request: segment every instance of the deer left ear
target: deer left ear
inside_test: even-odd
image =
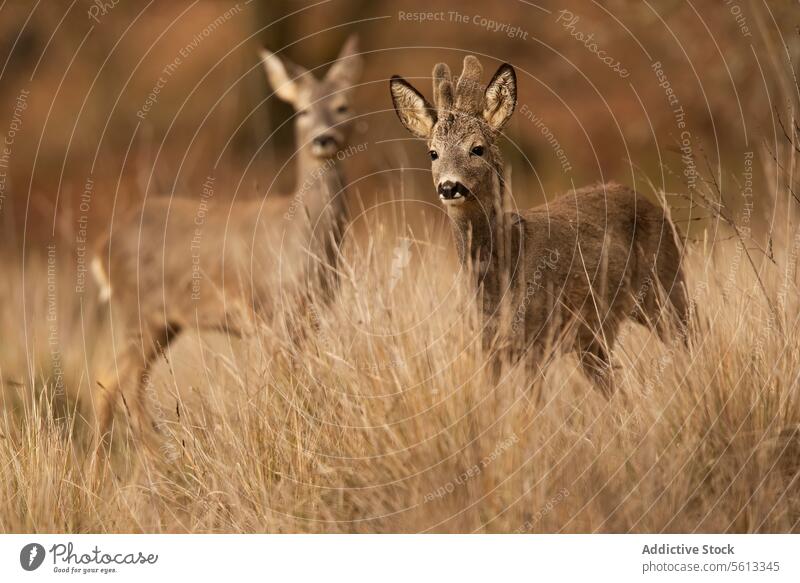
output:
[[[485,121],[495,130],[499,130],[507,123],[514,111],[517,99],[517,88],[515,70],[510,64],[504,63],[499,68],[488,85],[485,94],[485,104],[483,114]]]
[[[291,62],[287,59],[279,57],[275,54],[265,49],[260,52],[261,59],[269,82],[278,97],[282,100],[296,106],[300,85],[304,82],[302,77],[307,74],[307,70],[302,67]]]

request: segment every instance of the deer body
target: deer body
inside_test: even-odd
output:
[[[151,199],[103,244],[96,257],[109,260],[108,277],[115,304],[124,307],[125,317],[164,319],[173,327],[180,328],[198,324],[205,328],[239,329],[237,311],[253,309],[268,319],[280,301],[276,291],[289,298],[300,292],[311,272],[318,276],[315,280],[326,281],[333,275],[317,259],[324,261],[333,270],[347,215],[341,197],[344,181],[338,164],[329,168],[315,165],[313,171],[301,162],[297,173],[304,177],[316,172],[325,173],[310,190],[290,196],[277,196],[266,201],[252,200],[230,203],[211,200],[207,203],[180,197]],[[299,204],[300,197],[309,199],[310,205]]]
[[[324,79],[316,80],[307,71],[264,50],[262,57],[269,81],[279,97],[296,108],[297,173],[296,190],[291,196],[270,196],[264,200],[216,202],[212,179],[205,182],[202,199],[174,198],[151,198],[141,209],[112,230],[95,255],[92,271],[105,287],[127,341],[117,360],[117,381],[102,392],[98,408],[98,435],[101,439],[109,432],[116,402],[121,394],[136,429],[147,442],[150,420],[145,393],[153,360],[186,328],[239,334],[243,318],[254,313],[268,320],[277,313],[300,305],[309,291],[328,300],[336,288],[336,261],[347,217],[343,194],[345,180],[337,154],[346,147],[352,118],[349,93],[361,66],[352,37]]]
[[[512,115],[516,100],[516,77],[510,65],[502,65],[486,88],[480,82],[481,66],[475,57],[467,56],[461,76],[454,86],[447,66],[439,63],[434,70],[434,106],[430,105],[420,93],[400,77],[393,77],[390,87],[396,111],[407,130],[428,142],[435,186],[451,220],[460,262],[471,269],[481,292],[486,346],[500,342],[516,359],[524,355],[538,364],[548,343],[560,338],[562,345],[577,352],[585,372],[605,394],[611,395],[610,354],[623,321],[631,320],[651,327],[663,337],[674,323],[684,329],[688,312],[681,261],[675,230],[665,210],[630,189],[614,184],[601,184],[577,190],[534,209],[514,213],[504,209],[503,163],[497,144],[498,133]]]

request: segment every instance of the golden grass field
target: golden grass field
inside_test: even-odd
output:
[[[37,201],[24,201],[24,182],[13,215],[5,204],[0,261],[0,532],[293,533],[477,532],[524,533],[800,532],[800,297],[798,293],[800,124],[795,121],[800,93],[794,71],[800,36],[776,33],[755,48],[743,42],[736,21],[728,19],[728,42],[701,44],[689,27],[682,42],[708,59],[696,61],[712,102],[689,81],[689,66],[671,67],[692,121],[697,167],[712,152],[694,192],[668,198],[686,239],[685,265],[692,308],[689,345],[663,342],[643,327],[627,323],[612,356],[617,393],[608,401],[583,376],[574,355],[554,357],[541,377],[530,378],[522,366],[507,366],[496,385],[485,368],[474,298],[459,271],[444,213],[407,218],[398,199],[407,195],[436,209],[434,191],[377,193],[379,204],[354,217],[356,234],[345,241],[341,291],[330,304],[290,313],[273,322],[252,321],[243,338],[188,333],[157,363],[147,389],[147,404],[159,427],[158,448],[145,448],[130,430],[124,405],[119,407],[107,459],[93,454],[94,401],[118,371],[115,359],[125,340],[114,325],[114,309],[99,305],[92,284],[76,302],[75,232],[58,232],[52,257],[32,243],[21,251],[15,238],[49,235],[49,222],[34,219]],[[103,159],[127,156],[128,134],[112,125],[109,134],[119,141],[92,152],[102,138],[89,132],[74,157],[82,163],[96,155],[99,176],[117,176],[96,187],[98,217],[117,204],[133,206],[141,200],[141,186],[132,175],[150,162],[129,169]],[[611,117],[603,108],[581,112],[600,129],[590,135],[629,173],[615,178],[642,176],[637,149],[657,160],[664,181],[662,148],[680,159],[672,110],[666,108],[654,147],[643,117],[632,153],[612,144]],[[739,160],[702,136],[732,141],[738,115],[753,139],[756,213],[746,213]],[[14,150],[19,174],[36,170],[60,186],[64,144],[53,139],[55,155],[38,159],[39,135],[30,129],[32,147]],[[551,66],[559,89],[589,93],[564,63],[520,44],[516,51],[531,58],[530,70]],[[400,132],[388,101],[382,50],[375,50],[375,102]],[[68,137],[79,124],[69,108],[34,90],[41,100]],[[515,133],[541,149],[530,165],[547,164],[549,149],[523,117]],[[598,154],[576,138],[578,125],[563,125],[558,135],[573,134],[577,165]],[[170,151],[182,156],[203,105],[199,104]],[[551,22],[565,45],[597,69],[596,57]],[[789,30],[794,20],[768,11],[751,20],[764,33],[776,19]],[[395,69],[412,79],[424,59],[411,52]],[[76,225],[45,193],[45,217]],[[643,69],[661,108],[668,102],[648,64]],[[397,44],[423,32],[396,21]],[[738,84],[727,85],[731,70],[710,58],[716,52],[729,58]],[[419,42],[441,53],[435,25]],[[200,29],[220,11],[215,3],[204,3]],[[705,220],[685,223],[687,196]],[[74,170],[72,194],[80,195],[87,174]],[[614,122],[623,124],[640,103],[633,98]],[[654,201],[659,194],[642,179],[635,187]],[[538,89],[525,97],[556,103],[552,95]],[[464,28],[452,26],[447,42],[460,43]],[[668,34],[662,58],[679,54]],[[97,29],[116,42],[122,26]],[[713,108],[718,127],[695,112]],[[627,57],[632,45],[620,43],[611,51]],[[212,138],[196,147],[216,156]],[[629,84],[613,77],[611,87],[628,92]],[[97,103],[113,102],[113,92],[102,90]],[[363,157],[380,166],[378,147]],[[176,106],[188,91],[175,83]],[[138,92],[119,92],[139,104]],[[29,115],[27,129],[45,117]],[[636,31],[654,31],[649,19]],[[511,181],[523,198],[526,185]],[[83,92],[73,97],[83,112]],[[92,234],[104,234],[98,218]],[[55,47],[67,59],[73,51]],[[110,63],[135,62],[131,56]]]
[[[89,456],[93,386],[115,368],[107,317],[87,295],[83,311],[58,299],[58,289],[69,289],[74,275],[68,270],[47,272],[47,258],[29,257],[25,263],[27,329],[18,310],[2,311],[2,419],[0,423],[0,531],[9,532],[795,532],[800,531],[800,334],[796,326],[796,239],[773,240],[775,262],[756,260],[762,267],[756,280],[745,250],[734,241],[695,241],[686,248],[689,289],[695,309],[691,347],[664,344],[644,328],[628,325],[613,356],[618,393],[608,402],[581,376],[574,357],[558,357],[539,379],[526,379],[524,369],[509,369],[495,387],[484,369],[473,302],[449,248],[450,234],[443,220],[422,233],[375,215],[365,233],[346,245],[341,294],[330,306],[290,316],[295,330],[290,336],[284,324],[254,323],[245,340],[187,335],[156,368],[147,395],[162,428],[160,451],[142,450],[126,429],[124,411],[119,413],[109,466]],[[20,302],[22,265],[10,265],[2,294]],[[51,340],[51,311],[58,310],[57,340]]]

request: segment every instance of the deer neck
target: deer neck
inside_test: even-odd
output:
[[[346,183],[343,172],[342,163],[335,157],[328,159],[321,159],[312,155],[310,148],[306,147],[301,150],[298,156],[295,196],[296,200],[301,201],[310,223],[311,228],[315,230],[330,226],[320,221],[336,223],[343,219],[344,212],[343,191]]]
[[[343,172],[343,163],[335,157],[328,159],[320,159],[312,155],[308,148],[304,148],[299,154],[297,169],[297,184],[294,198],[299,204],[299,210],[306,215],[301,217],[305,230],[303,234],[305,238],[309,257],[310,273],[317,283],[323,294],[328,294],[333,288],[338,280],[336,269],[347,218],[344,196],[344,190],[346,182]]]
[[[495,227],[497,223],[497,212],[493,208],[489,213],[483,212],[481,208],[469,209],[463,209],[455,207],[448,210],[459,260],[462,266],[472,265],[476,267],[486,262],[491,251],[494,247],[493,242],[496,236]]]
[[[494,204],[484,206],[470,202],[460,206],[448,206],[448,215],[450,219],[460,262],[462,266],[472,265],[484,269],[497,251],[503,228],[501,198],[505,188],[502,171],[502,162],[494,163],[495,169],[491,197],[480,197],[484,200],[492,200]]]

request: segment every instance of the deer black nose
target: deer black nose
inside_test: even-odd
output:
[[[313,139],[313,145],[320,147],[327,147],[336,145],[336,141],[334,137],[327,134],[322,135],[318,136]]]
[[[438,193],[440,198],[444,200],[449,200],[463,196],[466,192],[466,188],[459,182],[449,181],[444,181],[437,186]]]

